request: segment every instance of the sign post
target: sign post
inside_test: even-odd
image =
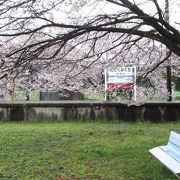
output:
[[[134,66],[132,67],[123,67],[111,68],[105,69],[105,100],[107,100],[107,91],[114,91],[112,90],[121,91],[119,92],[124,91],[133,90],[134,92],[134,100],[136,100],[136,67]]]

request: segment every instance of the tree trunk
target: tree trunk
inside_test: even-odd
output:
[[[167,76],[167,89],[169,93],[168,101],[172,101],[172,91],[171,76],[171,64],[170,59],[167,60],[168,64],[166,68]],[[169,24],[169,0],[165,0],[165,19]],[[167,49],[167,53],[170,53],[168,51]]]

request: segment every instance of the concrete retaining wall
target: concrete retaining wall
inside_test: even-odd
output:
[[[54,102],[36,102],[38,103],[33,102],[21,103],[22,102],[14,103],[0,103],[0,121],[38,121],[49,120],[47,121],[55,120],[64,121],[62,120],[73,121],[80,120],[78,121],[90,120],[94,121],[115,120],[131,121],[142,120],[148,120],[153,122],[157,122],[174,121],[180,120],[180,103],[148,103],[138,106],[129,106],[119,103],[99,102],[85,101],[58,101]]]

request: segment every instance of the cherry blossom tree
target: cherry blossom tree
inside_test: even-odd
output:
[[[69,82],[73,82],[73,77],[79,77],[79,88],[84,86],[84,74],[89,74],[88,79],[97,65],[101,66],[101,70],[95,70],[102,72],[102,69],[109,66],[117,66],[122,65],[130,61],[139,66],[139,72],[143,65],[146,67],[138,74],[139,80],[146,82],[154,89],[155,85],[158,90],[157,77],[161,77],[164,80],[163,74],[166,63],[170,56],[176,57],[176,70],[179,65],[180,47],[180,41],[179,24],[178,20],[172,23],[167,21],[165,14],[165,1],[152,0],[148,1],[138,0],[79,0],[72,1],[68,0],[57,1],[28,0],[21,0],[14,1],[6,0],[2,0],[0,4],[0,16],[1,20],[0,28],[1,46],[7,46],[2,54],[1,69],[1,78],[7,77],[9,73],[21,74],[21,78],[30,63],[36,67],[40,73],[38,78],[43,80],[47,71],[52,73],[47,75],[52,77],[41,82],[51,82],[46,88],[55,87],[53,80],[58,79],[57,84],[67,85],[70,89],[71,86]],[[75,64],[67,71],[61,67],[64,64]],[[175,0],[171,4],[175,7],[179,5]],[[102,63],[104,57],[108,57],[107,61]],[[75,69],[77,63],[79,67],[78,72]],[[168,94],[166,89],[163,85],[164,93]],[[169,53],[164,53],[166,47]],[[57,75],[64,78],[57,78]],[[161,76],[157,76],[160,72]],[[91,79],[95,79],[92,75]],[[56,74],[54,69],[57,69]]]
[[[130,50],[125,51],[124,46],[120,47],[113,52],[104,54],[99,60],[95,62],[95,57],[91,58],[87,61],[72,61],[70,53],[68,59],[64,60],[59,64],[59,60],[57,64],[54,63],[38,72],[38,74],[36,74],[36,78],[30,88],[37,89],[44,91],[48,91],[46,90],[55,91],[64,90],[68,89],[72,91],[79,91],[83,92],[88,90],[95,94],[104,94],[104,69],[109,67],[128,66],[131,64],[136,65],[138,68],[137,80],[138,88],[137,92],[138,98],[136,99],[141,99],[142,101],[153,98],[155,96],[160,96],[167,100],[168,94],[166,87],[166,63],[161,62],[166,60],[166,52],[165,47],[161,46],[154,45],[150,45],[152,41],[142,41],[135,49],[135,47]],[[174,74],[178,77],[179,67],[173,66]],[[176,65],[178,60],[176,58],[172,58],[172,63]],[[103,46],[104,50],[109,47]],[[118,49],[119,54],[115,53]],[[83,49],[83,52],[86,52],[86,49]],[[110,41],[106,44],[110,45]],[[20,81],[24,78],[19,78]],[[30,90],[29,85],[27,89]],[[75,58],[78,58],[77,54]],[[81,58],[82,54],[79,55]],[[121,47],[123,49],[121,52]]]

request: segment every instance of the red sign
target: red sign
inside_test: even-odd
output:
[[[119,91],[132,90],[134,87],[134,83],[121,84],[115,83],[107,83],[107,89],[110,90],[121,90]]]

